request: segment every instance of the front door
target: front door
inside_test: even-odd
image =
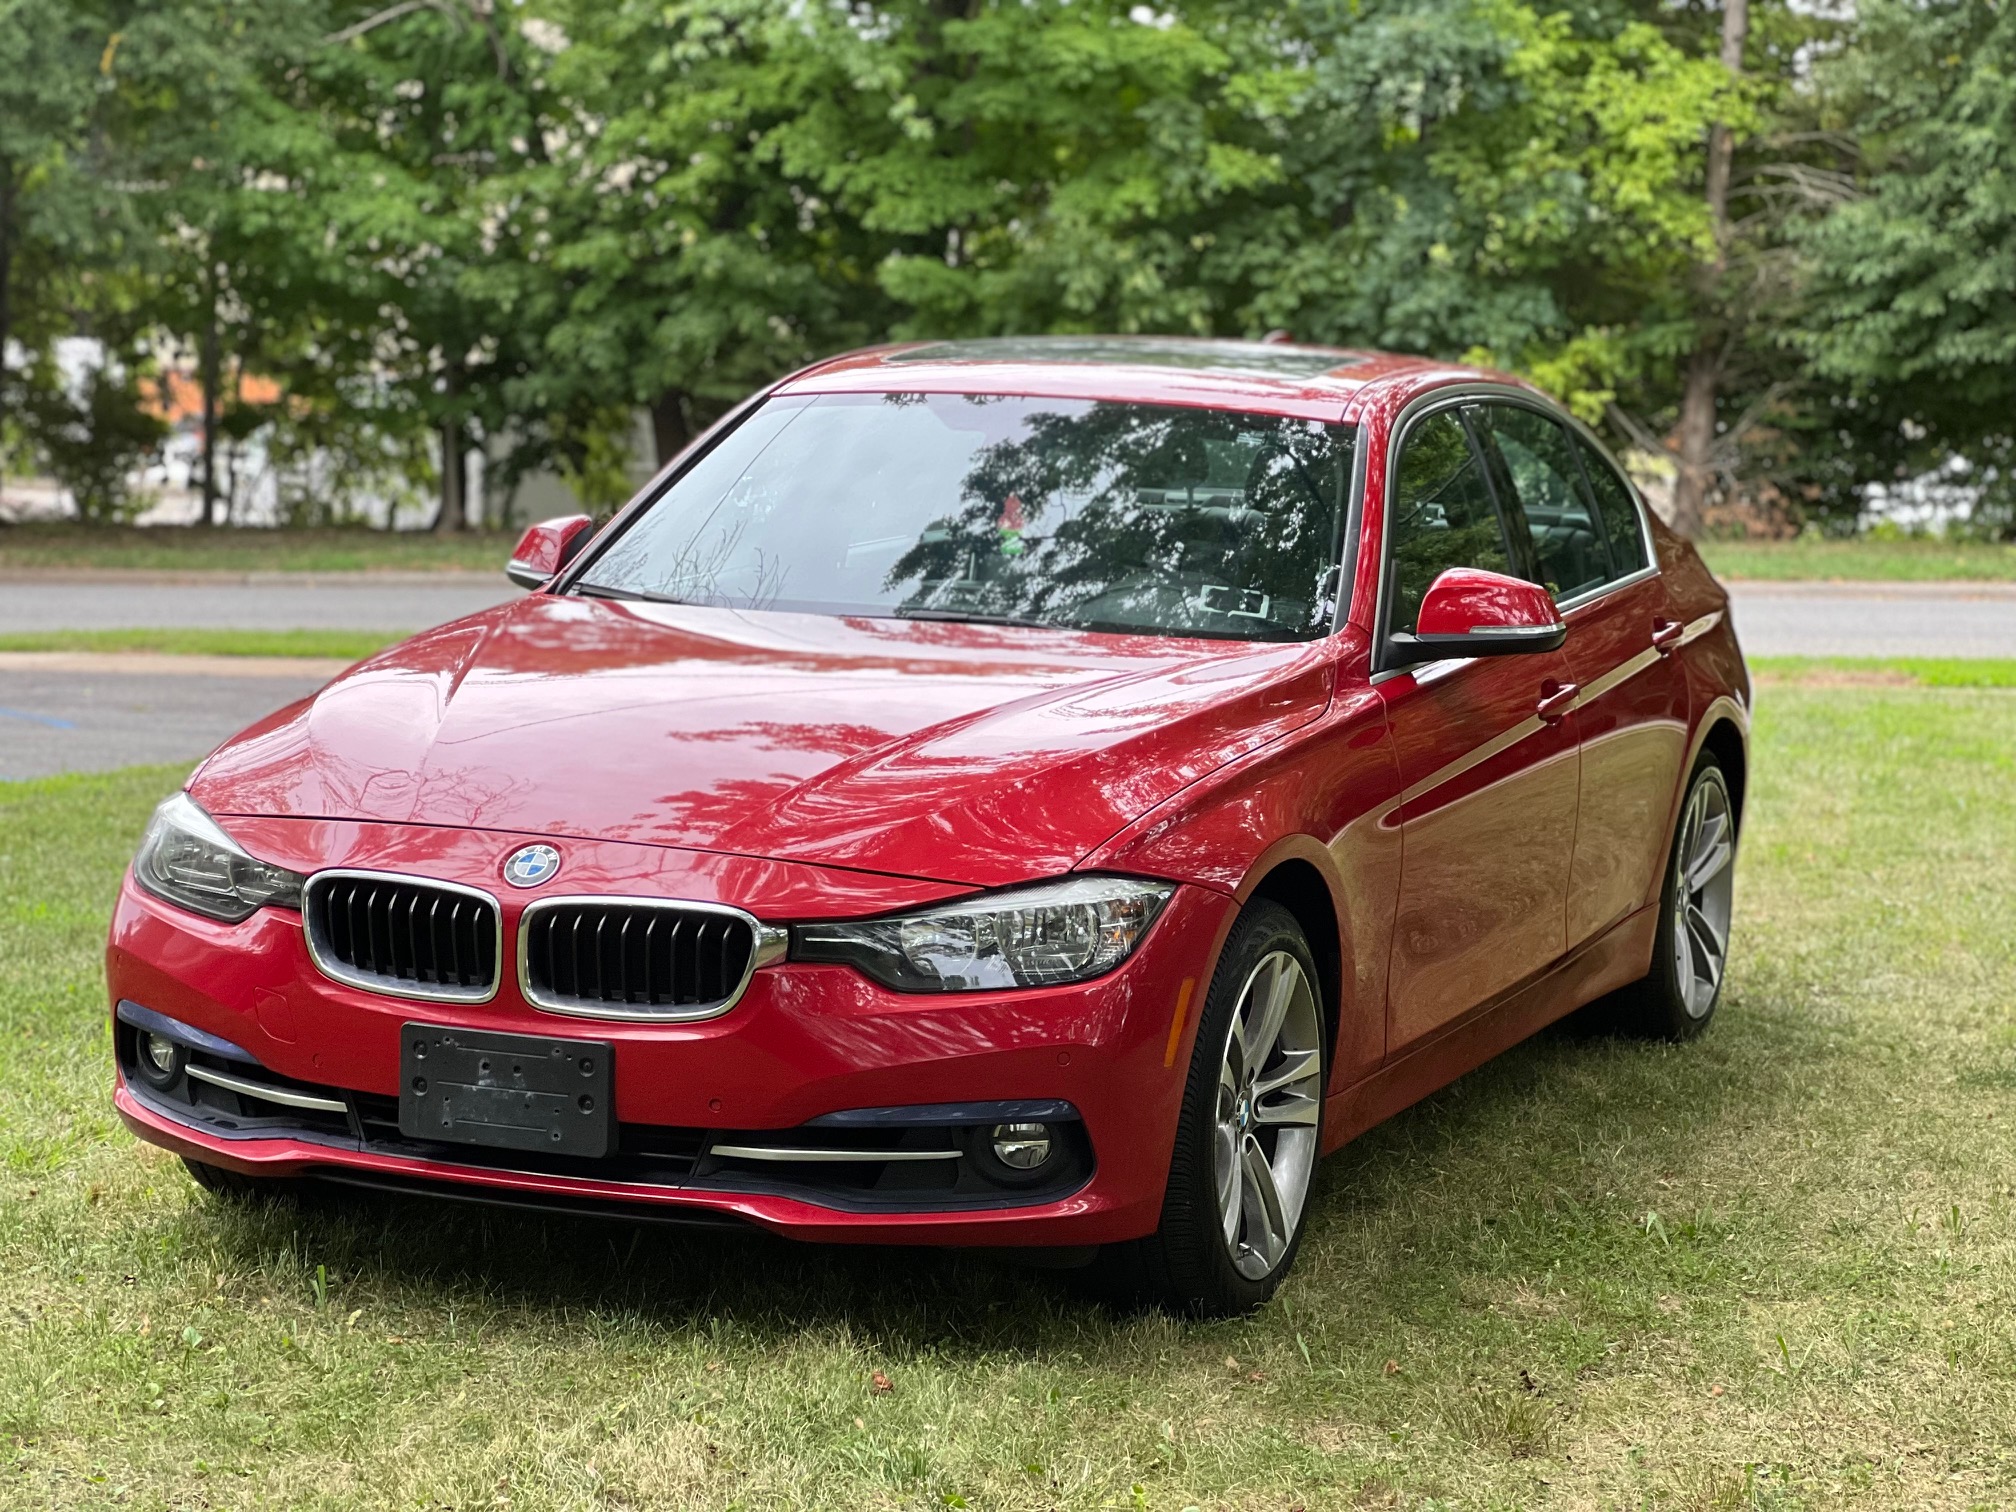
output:
[[[1564,953],[1566,900],[1578,805],[1578,756],[1566,653],[1548,652],[1435,663],[1379,677],[1400,770],[1402,861],[1389,990],[1389,1052],[1423,1039],[1543,970]],[[1524,521],[1499,506],[1465,413],[1446,407],[1412,422],[1402,440],[1388,500],[1380,636],[1414,630],[1422,597],[1436,576],[1454,565],[1527,576],[1531,554]]]
[[[1494,401],[1472,413],[1502,491],[1517,497],[1534,549],[1535,580],[1549,587],[1570,630],[1564,650],[1578,691],[1575,718],[1581,745],[1580,808],[1567,902],[1567,945],[1578,946],[1656,898],[1687,744],[1688,690],[1676,657],[1680,626],[1670,613],[1663,580],[1652,568],[1648,536],[1631,488],[1596,447],[1554,417],[1530,406]]]

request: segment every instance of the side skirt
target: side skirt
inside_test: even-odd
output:
[[[1325,1110],[1323,1150],[1326,1154],[1445,1086],[1580,1007],[1643,976],[1650,962],[1657,930],[1656,903],[1626,917],[1546,975],[1453,1026],[1328,1099]]]

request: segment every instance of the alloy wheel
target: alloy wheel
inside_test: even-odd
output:
[[[1732,912],[1735,833],[1729,792],[1719,770],[1709,766],[1690,793],[1680,829],[1673,894],[1673,947],[1678,991],[1689,1017],[1699,1020],[1713,1010],[1725,971]]]
[[[1300,1222],[1316,1158],[1322,1084],[1322,1032],[1315,991],[1300,961],[1284,950],[1265,955],[1245,981],[1232,1015],[1221,1059],[1213,1147],[1213,1172],[1223,1237],[1237,1271],[1251,1281],[1266,1278],[1285,1258]]]

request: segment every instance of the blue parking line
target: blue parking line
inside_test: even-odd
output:
[[[73,721],[0,706],[0,718],[10,718],[38,724],[52,729],[69,730],[77,728]]]

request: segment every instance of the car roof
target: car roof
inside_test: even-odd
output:
[[[1351,420],[1373,390],[1404,399],[1419,391],[1461,381],[1520,382],[1484,369],[1389,353],[1282,343],[1153,336],[1041,336],[909,343],[855,351],[815,365],[782,382],[779,394],[830,394],[891,392],[1013,394],[1223,407],[1327,421]]]

